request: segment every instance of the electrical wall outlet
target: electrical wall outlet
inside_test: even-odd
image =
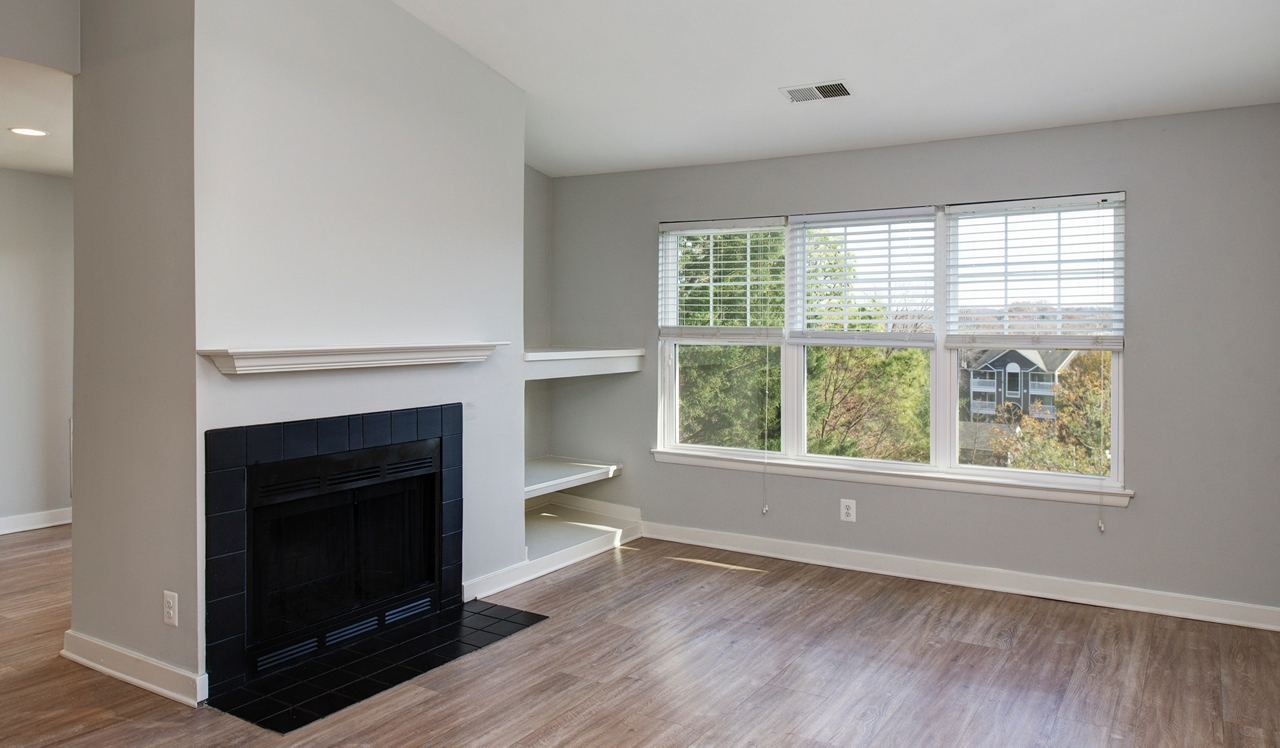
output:
[[[178,627],[178,598],[177,593],[165,590],[163,594],[163,621],[167,626]]]
[[[856,501],[852,499],[842,499],[840,503],[840,517],[842,521],[852,522],[856,522]]]

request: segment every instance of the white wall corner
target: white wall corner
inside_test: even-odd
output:
[[[192,707],[208,698],[208,676],[187,671],[138,653],[75,631],[67,631],[64,636],[64,646],[61,656],[110,676]]]
[[[1113,608],[1123,609],[1270,630],[1280,631],[1280,608],[1197,596],[933,560],[717,531],[646,522],[641,523],[644,537],[826,566]]]
[[[72,523],[72,507],[63,508],[6,517],[0,517],[0,535],[8,534]]]

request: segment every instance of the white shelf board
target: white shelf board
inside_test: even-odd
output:
[[[367,346],[338,346],[302,348],[244,349],[206,349],[196,351],[200,355],[210,358],[224,375],[238,374],[423,365],[435,364],[477,362],[486,360],[497,347],[508,345],[508,342],[461,342],[453,343]]]
[[[641,371],[645,348],[545,347],[527,348],[524,355],[525,365],[525,380],[534,380],[632,372]]]
[[[526,460],[525,466],[525,495],[526,499],[613,477],[621,471],[621,465],[615,464],[590,462],[566,457],[548,456]]]

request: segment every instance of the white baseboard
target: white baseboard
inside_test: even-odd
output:
[[[73,631],[67,631],[64,636],[64,647],[60,654],[68,659],[123,681],[193,707],[208,698],[208,676],[187,671],[110,643]]]
[[[0,518],[0,535],[8,534],[72,523],[72,507],[63,508]]]
[[[827,566],[1107,607],[1132,610],[1270,630],[1280,630],[1280,608],[1202,597],[984,567],[731,533],[643,522],[642,533],[646,537]]]
[[[469,600],[488,596],[578,562],[641,537],[641,526],[638,522],[623,528],[614,535],[605,535],[585,543],[562,550],[537,559],[520,563],[464,583],[463,588],[463,600]]]

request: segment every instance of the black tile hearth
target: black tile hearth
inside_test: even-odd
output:
[[[210,699],[208,705],[283,735],[478,649],[515,634],[543,620],[547,617],[478,601],[473,601],[441,612],[417,618],[279,672],[257,678],[250,683]]]

